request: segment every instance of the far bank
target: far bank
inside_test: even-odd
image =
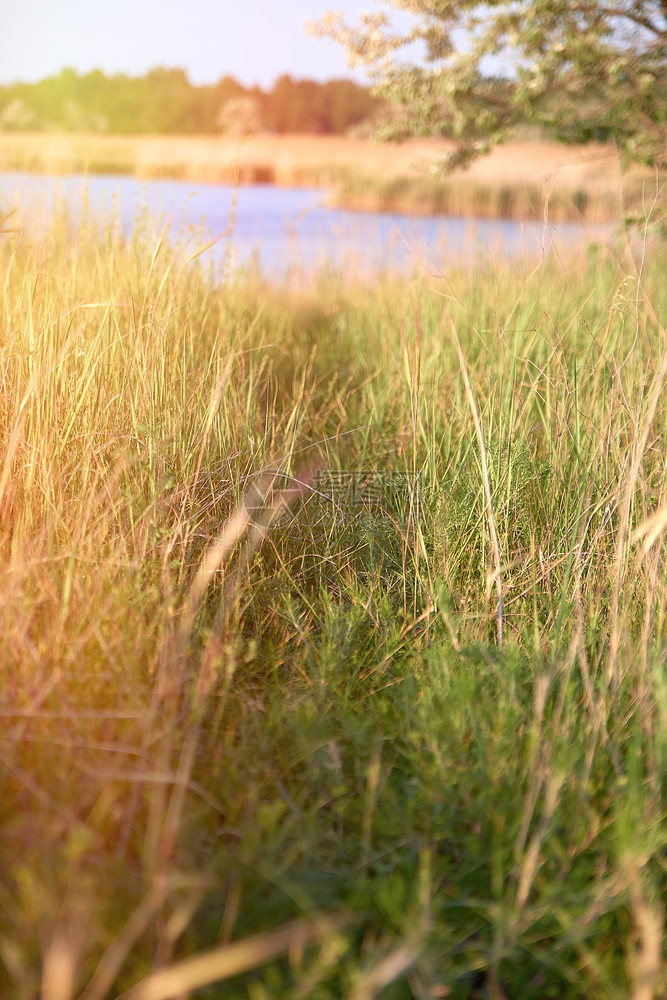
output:
[[[360,211],[400,212],[405,214],[520,219],[548,218],[572,221],[617,221],[634,208],[641,197],[642,173],[622,175],[617,154],[612,147],[593,144],[581,147],[534,141],[513,141],[476,162],[469,170],[443,174],[437,166],[452,146],[443,140],[415,140],[399,145],[380,145],[367,140],[335,136],[257,135],[241,138],[225,136],[129,136],[38,132],[34,133],[0,133],[0,171],[30,171],[57,174],[121,174],[145,178],[183,179],[199,183],[270,184],[282,187],[320,187],[329,190],[332,204]]]

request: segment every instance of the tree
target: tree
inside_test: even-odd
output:
[[[300,133],[323,134],[343,133],[369,115],[375,110],[377,103],[371,96],[368,90],[348,80],[332,80],[322,84],[311,80],[296,80],[286,74],[279,77],[264,98],[264,116],[268,129],[278,133]]]
[[[250,95],[229,98],[221,107],[217,120],[221,132],[235,136],[251,135],[265,130],[262,118],[261,104],[257,98]]]
[[[385,8],[393,7],[414,16],[413,26],[402,32],[396,29],[385,9],[364,16],[356,27],[347,26],[340,14],[330,12],[309,28],[311,34],[332,38],[345,47],[350,64],[366,66],[375,85],[375,93],[393,102],[398,113],[382,131],[383,138],[400,139],[412,135],[445,134],[457,140],[457,147],[450,159],[450,166],[463,164],[505,138],[512,124],[530,119],[556,131],[561,137],[577,141],[592,137],[614,140],[629,160],[658,165],[667,163],[667,0],[455,0],[378,0]],[[399,61],[399,53],[406,53],[413,60]]]
[[[25,103],[22,99],[17,97],[9,101],[0,114],[0,131],[27,131],[37,129],[39,124],[37,118],[34,113]]]

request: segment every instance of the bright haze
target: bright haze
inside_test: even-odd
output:
[[[105,74],[124,73],[130,76],[141,76],[156,66],[185,68],[192,83],[198,85],[217,82],[222,76],[231,75],[245,86],[270,87],[281,74],[322,81],[345,76],[365,83],[363,74],[350,70],[339,47],[329,40],[308,38],[303,30],[304,21],[318,19],[327,8],[340,9],[348,21],[355,22],[361,11],[374,8],[372,0],[165,0],[0,0],[0,21],[2,25],[2,54],[0,58],[0,84],[36,81],[59,73],[66,66],[82,74],[100,68]]]

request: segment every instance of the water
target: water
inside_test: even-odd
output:
[[[131,234],[139,218],[178,241],[187,257],[216,240],[201,256],[213,257],[216,263],[231,268],[253,265],[269,280],[283,281],[291,277],[311,281],[324,268],[352,273],[359,279],[371,279],[384,272],[408,275],[416,270],[439,274],[455,265],[493,256],[539,260],[554,247],[559,251],[600,238],[608,229],[572,223],[520,223],[507,220],[467,220],[445,217],[424,218],[392,214],[343,211],[327,206],[327,193],[317,189],[286,189],[265,185],[238,188],[181,181],[141,181],[131,177],[104,175],[65,177],[9,173],[0,175],[0,217],[14,207],[20,207],[21,226],[29,232],[44,227],[55,204],[65,204],[75,221],[80,216],[85,198],[89,213],[103,225],[113,221],[125,236]]]

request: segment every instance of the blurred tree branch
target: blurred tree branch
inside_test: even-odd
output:
[[[446,135],[457,141],[447,166],[460,166],[504,139],[513,125],[525,122],[536,123],[568,141],[614,141],[627,162],[664,165],[667,134],[667,3],[654,0],[623,0],[602,4],[589,0],[392,0],[377,0],[386,9],[363,15],[356,26],[348,26],[339,13],[329,12],[307,28],[312,35],[334,39],[345,48],[350,64],[365,66],[375,86],[375,94],[392,102],[397,114],[379,132],[380,138],[400,140],[411,135]],[[401,32],[394,26],[390,8],[412,17],[412,25]]]

